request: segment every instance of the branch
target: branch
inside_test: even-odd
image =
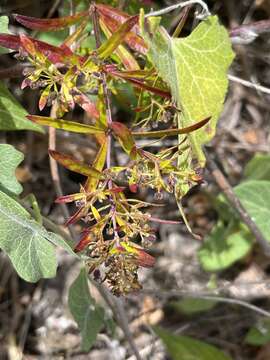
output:
[[[193,292],[177,290],[161,291],[163,290],[152,290],[144,289],[146,290],[141,290],[142,293],[156,296],[160,298],[167,299],[171,297],[177,297],[175,296],[184,297],[188,297],[204,299],[208,300],[212,300],[225,303],[233,304],[242,306],[262,315],[267,317],[270,318],[270,312],[266,310],[262,309],[255,305],[249,303],[245,301],[227,297],[213,295],[197,292]]]
[[[200,0],[188,0],[190,1],[186,1],[179,3],[173,5],[158,11],[151,12],[145,15],[146,19],[147,17],[158,16],[163,15],[173,11],[174,10],[188,6],[197,4],[201,6],[203,11],[195,16],[199,19],[203,19],[211,15],[207,5],[204,1]]]
[[[111,104],[109,92],[107,85],[106,73],[102,72],[101,75],[103,89],[105,102],[106,111],[106,115],[108,128],[110,128],[113,121],[112,118]],[[101,44],[101,37],[98,18],[98,14],[96,9],[94,6],[92,13],[94,33],[96,42],[96,47],[99,48]],[[112,136],[110,132],[107,135],[107,143],[106,166],[109,170],[111,166],[111,154],[112,140]],[[114,231],[114,235],[116,240],[116,246],[119,246],[119,238],[117,230],[117,225],[115,215],[113,212],[112,217],[112,222]],[[113,184],[111,179],[108,182],[108,188],[112,190]]]
[[[50,170],[53,183],[56,195],[59,197],[63,196],[63,193],[60,180],[57,162],[56,162],[52,156],[49,157],[50,165]],[[51,127],[49,127],[49,142],[48,146],[50,150],[55,150],[56,148],[56,129]],[[66,221],[70,216],[70,215],[66,204],[62,203],[60,205],[61,209]],[[56,103],[52,105],[50,116],[53,118],[57,117],[56,116],[56,109],[57,105]],[[76,234],[72,227],[69,224],[68,228],[71,235],[73,239],[76,239]]]
[[[234,82],[239,83],[244,86],[247,87],[252,88],[258,91],[258,92],[262,92],[268,94],[270,94],[270,89],[259,84],[254,83],[240,78],[229,74],[228,76],[229,80],[233,81]]]
[[[255,40],[261,34],[270,32],[270,20],[264,20],[256,22],[249,24],[244,24],[234,28],[229,31],[229,33],[232,43],[237,45],[239,44],[244,45],[249,44]]]
[[[108,305],[112,311],[115,318],[115,319],[122,330],[125,336],[134,355],[136,360],[142,360],[142,359],[137,348],[135,343],[134,342],[133,337],[130,331],[128,321],[128,317],[123,306],[123,303],[118,299],[114,298],[114,296],[105,288],[103,284],[98,284],[97,282],[93,282],[94,286],[98,289],[101,295]]]

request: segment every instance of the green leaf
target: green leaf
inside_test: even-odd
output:
[[[37,37],[39,41],[40,40],[43,41],[55,46],[59,46],[62,44],[69,34],[68,29],[63,29],[65,30],[54,32],[56,31],[47,32],[43,32],[39,33]]]
[[[35,282],[42,278],[51,278],[55,276],[57,266],[54,245],[50,242],[55,242],[59,236],[52,233],[47,232],[45,228],[39,225],[36,221],[32,220],[30,214],[12,198],[0,191],[0,247],[6,252],[19,276],[25,280],[31,282]]]
[[[133,70],[139,70],[140,68],[136,60],[133,56],[123,45],[119,45],[115,50],[115,52],[119,58],[122,62],[126,69]],[[105,22],[100,17],[99,21],[101,28],[107,38],[110,38],[112,35],[111,31],[108,28]]]
[[[8,23],[9,25],[9,20],[7,16],[0,16],[0,33],[4,33],[9,34]],[[0,54],[10,53],[9,52],[11,51],[5,48],[1,47],[0,47]]]
[[[209,271],[219,271],[227,268],[240,259],[247,255],[252,246],[252,236],[243,224],[239,224],[233,220],[232,220],[230,224],[226,226],[220,221],[213,229],[209,236],[205,241],[198,253],[199,259],[204,270]]]
[[[250,328],[245,338],[245,343],[256,346],[261,346],[265,345],[270,342],[270,322],[265,320],[260,324],[258,324],[258,326]]]
[[[256,154],[248,163],[246,166],[244,173],[244,177],[248,180],[265,180],[270,181],[270,156],[265,154]]]
[[[94,161],[93,162],[92,167],[97,170],[101,172],[102,171],[106,161],[108,142],[107,138],[105,137],[102,143]],[[95,191],[97,187],[99,182],[99,178],[97,177],[90,176],[87,180],[84,186],[85,187],[85,191],[90,193]]]
[[[178,301],[173,301],[169,303],[169,306],[173,307],[175,310],[179,312],[187,315],[191,315],[206,311],[207,311],[213,308],[217,303],[216,301],[204,299],[196,298],[185,298],[185,299]]]
[[[0,144],[0,186],[17,195],[21,193],[23,189],[17,180],[15,175],[15,171],[18,165],[23,161],[24,155],[20,152],[16,150],[13,146],[6,144]]]
[[[132,150],[136,149],[136,145],[131,132],[127,127],[127,126],[122,123],[114,121],[111,125],[113,132],[118,139],[119,142],[124,151],[128,153],[129,155],[132,151]]]
[[[40,116],[36,115],[27,115],[27,118],[35,123],[42,125],[49,126],[55,128],[77,133],[94,134],[100,134],[104,133],[104,129],[99,128],[94,126],[83,124],[77,122],[66,120],[59,119],[55,119],[51,117]]]
[[[107,41],[103,43],[97,51],[98,54],[100,58],[105,59],[111,55],[116,49],[124,40],[126,36],[133,27],[138,21],[138,16],[135,16],[128,18],[113,34]]]
[[[132,132],[133,137],[150,137],[159,138],[167,136],[173,136],[181,134],[187,134],[192,132],[200,128],[209,122],[210,118],[207,118],[200,121],[185,128],[173,129],[159,130],[155,131],[137,132]]]
[[[232,360],[232,358],[214,346],[187,336],[178,336],[171,333],[166,330],[158,327],[154,327],[154,330],[158,336],[162,339],[170,355],[173,360]]]
[[[144,38],[148,44],[149,48],[149,57],[158,70],[161,77],[167,82],[171,89],[172,95],[182,112],[179,117],[179,127],[188,127],[192,123],[198,121],[207,117],[211,117],[211,121],[203,128],[195,132],[188,135],[189,140],[193,151],[193,157],[196,158],[200,166],[205,166],[205,157],[202,150],[202,145],[210,141],[213,137],[215,133],[216,123],[221,112],[228,85],[227,71],[232,61],[234,56],[228,34],[225,28],[219,24],[217,16],[211,16],[199,24],[191,34],[185,38],[171,38],[163,27],[157,27],[156,20],[154,24],[152,18],[148,19],[148,25],[144,21],[143,16],[141,16],[141,25]]]
[[[73,247],[75,246],[75,242],[74,244],[73,241],[70,241],[70,242],[57,234],[53,233],[50,233],[49,241],[56,246],[61,248],[65,250],[71,255],[78,258],[80,257],[73,251]]]
[[[94,168],[87,165],[75,159],[70,156],[63,154],[53,150],[49,150],[49,154],[59,163],[63,166],[70,170],[88,177],[93,177],[99,179],[102,177],[102,173]]]
[[[270,220],[269,222],[270,214],[270,181],[251,180],[242,183],[234,188],[235,193],[239,198],[242,204],[245,208],[250,216],[256,224],[262,233],[266,240],[270,241]]]
[[[31,122],[26,119],[27,112],[25,110],[17,101],[14,96],[10,93],[4,83],[0,81],[0,130],[31,130],[43,133],[43,129],[38,125]]]
[[[70,311],[74,318],[77,323],[81,333],[82,339],[82,344],[81,346],[82,350],[88,352],[95,341],[97,335],[103,326],[104,322],[104,312],[102,308],[96,305],[94,300],[91,296],[89,291],[87,275],[85,269],[82,269],[79,275],[70,287],[68,301]]]

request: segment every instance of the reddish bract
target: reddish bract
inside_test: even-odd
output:
[[[43,19],[32,17],[16,14],[13,15],[17,22],[28,28],[33,30],[46,31],[50,31],[59,30],[67,27],[76,23],[82,19],[88,16],[88,11],[86,11],[70,16],[63,17],[61,18]]]
[[[72,51],[67,47],[61,48],[63,47],[57,47],[30,37],[26,38],[31,41],[34,45],[36,49],[46,56],[52,63],[68,63],[70,60],[70,56],[74,55]],[[18,35],[2,34],[1,32],[0,37],[0,46],[17,51],[24,47],[21,40],[20,36]]]
[[[131,16],[121,11],[104,4],[96,4],[97,12],[98,10],[99,15],[111,32],[114,33],[119,27],[122,24]],[[128,44],[130,48],[143,54],[146,54],[148,50],[147,46],[143,39],[139,35],[140,31],[138,25],[134,25],[132,29],[126,36],[124,41]]]

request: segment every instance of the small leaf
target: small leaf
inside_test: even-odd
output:
[[[0,186],[9,191],[17,195],[21,193],[23,189],[17,180],[15,176],[15,171],[17,167],[22,161],[24,159],[24,155],[20,152],[16,150],[13,146],[6,144],[0,144]]]
[[[253,327],[249,329],[248,333],[246,335],[244,342],[247,344],[255,346],[262,346],[267,344],[270,343],[270,322],[266,320],[265,321],[261,321],[258,325]]]
[[[91,232],[87,231],[85,231],[80,238],[79,242],[76,245],[74,249],[75,253],[83,251],[89,243],[93,240],[93,236],[92,236]]]
[[[112,121],[111,127],[115,135],[118,139],[120,143],[120,144],[126,153],[131,154],[131,151],[135,149],[136,147],[136,145],[131,132],[123,123],[118,122],[114,121],[113,123]]]
[[[101,217],[98,211],[95,206],[91,205],[90,207],[93,215],[95,219],[97,222],[101,220]]]
[[[148,83],[140,79],[138,79],[134,77],[130,77],[125,74],[125,72],[117,71],[113,69],[108,68],[104,68],[110,75],[115,77],[122,78],[132,83],[137,88],[146,90],[152,93],[165,98],[171,98],[171,96],[170,92],[160,88],[149,85]]]
[[[140,132],[132,132],[133,137],[153,137],[158,138],[168,136],[173,136],[181,134],[187,134],[199,129],[205,125],[209,122],[210,118],[206,118],[206,119],[200,121],[196,123],[185,128],[175,129],[169,129],[156,131]]]
[[[122,24],[131,16],[123,12],[110,6],[103,4],[95,4],[98,11],[100,17],[113,34],[119,27]],[[131,30],[126,36],[124,41],[128,44],[130,48],[143,54],[146,54],[147,50],[147,45],[139,34],[139,26],[135,24]]]
[[[33,57],[35,57],[37,50],[34,43],[30,38],[23,34],[20,34],[20,42],[24,50]]]
[[[198,253],[199,259],[204,270],[209,271],[218,271],[223,270],[229,267],[234,263],[248,254],[252,247],[252,237],[251,235],[244,225],[233,222],[226,226],[220,221],[213,229],[205,241]]]
[[[256,224],[262,233],[266,240],[270,242],[270,224],[269,220],[270,216],[270,181],[258,180],[251,180],[242,183],[234,188],[234,192],[239,198],[242,204],[250,216]]]
[[[55,276],[57,266],[54,245],[50,242],[55,239],[55,234],[47,232],[44,227],[40,226],[36,221],[32,220],[30,214],[20,205],[13,199],[0,191],[0,247],[6,252],[19,276],[25,280],[31,282],[35,282],[42,278],[51,278]]]
[[[30,37],[28,37],[35,46],[38,51],[42,53],[53,63],[69,63],[74,55],[70,49],[66,47],[64,48],[54,46],[42,41],[37,40]],[[22,46],[21,40],[19,35],[0,34],[0,45],[6,48],[14,50],[19,51]]]
[[[43,129],[38,125],[31,122],[26,119],[27,112],[24,109],[7,89],[3,82],[0,82],[0,130],[31,130],[39,132],[43,132]]]
[[[115,52],[120,59],[127,70],[138,70],[140,69],[139,65],[136,60],[133,56],[123,45],[119,45]],[[113,35],[112,34],[105,24],[101,18],[100,20],[100,25],[107,38],[109,38]]]
[[[256,154],[248,163],[245,168],[244,175],[244,177],[248,180],[265,180],[270,181],[270,156],[265,154]]]
[[[105,164],[107,151],[107,138],[105,138],[100,148],[92,165],[95,169],[101,172],[102,171]],[[86,182],[85,186],[85,191],[88,192],[93,192],[96,190],[99,180],[98,178],[94,177],[89,177]]]
[[[129,18],[113,33],[113,34],[106,42],[101,45],[97,52],[100,58],[105,59],[111,55],[114,51],[124,40],[128,33],[132,28],[138,21],[138,16],[134,16]]]
[[[96,178],[100,178],[102,177],[102,173],[92,167],[89,166],[77,160],[72,157],[58,152],[53,150],[49,150],[49,154],[59,163],[63,166],[72,171],[83,175],[89,177],[91,176]]]
[[[102,328],[104,324],[104,311],[101,307],[96,305],[94,300],[91,296],[89,291],[87,275],[85,269],[82,269],[79,275],[70,287],[68,299],[69,308],[72,315],[77,323],[81,333],[82,341],[81,347],[83,352],[84,351],[88,352],[93,345],[99,332]]]
[[[65,223],[65,226],[68,226],[75,223],[80,220],[83,216],[87,216],[86,215],[85,207],[83,206],[81,207],[71,216],[70,217]],[[74,251],[76,252],[76,248]]]
[[[158,336],[162,339],[169,353],[173,360],[232,360],[232,358],[214,346],[202,341],[197,340],[187,336],[179,336],[175,335],[170,332],[159,327],[154,327],[154,330]]]
[[[86,27],[88,22],[86,18],[80,25],[76,27],[75,31],[70,33],[69,36],[67,36],[64,38],[61,46],[65,46],[69,47],[76,43],[76,42],[78,39],[83,33]]]
[[[121,243],[120,241],[120,246],[112,249],[110,253],[127,254],[131,254],[136,257],[135,258],[136,264],[142,267],[149,268],[153,267],[155,263],[155,258],[146,252],[142,248],[135,244],[131,242],[122,241]],[[118,223],[121,223],[121,218],[118,217]]]
[[[8,23],[9,25],[9,20],[7,16],[0,16],[0,33],[4,33],[9,34]],[[1,47],[0,48],[0,54],[5,54],[9,52],[10,51]]]
[[[104,129],[99,128],[94,126],[83,124],[77,122],[60,119],[55,119],[51,117],[40,116],[34,115],[28,115],[27,118],[32,121],[36,123],[41,125],[50,126],[57,129],[60,129],[72,132],[88,134],[100,134],[104,133]]]
[[[170,302],[168,305],[174,309],[179,312],[187,315],[191,315],[207,311],[212,309],[217,303],[216,301],[204,299],[196,298],[184,298],[183,300]]]
[[[56,199],[55,202],[56,203],[69,203],[74,202],[80,200],[82,200],[86,196],[85,194],[81,192],[82,193],[76,193],[68,195],[61,196]]]
[[[76,23],[82,19],[88,16],[88,11],[83,12],[73,15],[60,18],[48,19],[43,19],[15,14],[13,15],[18,22],[24,26],[30,29],[35,30],[48,31],[59,30],[72,25]]]
[[[42,111],[46,105],[47,103],[50,92],[52,85],[50,84],[42,91],[39,101],[39,110]]]
[[[74,95],[74,101],[80,106],[84,109],[91,118],[98,119],[100,115],[98,110],[96,104],[91,101],[85,94],[82,93]]]

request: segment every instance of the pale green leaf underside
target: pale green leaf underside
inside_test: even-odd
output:
[[[163,27],[159,27],[151,36],[144,31],[144,36],[149,46],[149,55],[151,60],[158,70],[161,77],[167,82],[171,89],[173,97],[177,103],[178,107],[182,109],[182,113],[179,118],[179,126],[184,127],[188,126],[207,117],[211,116],[210,122],[204,127],[188,135],[189,140],[193,150],[193,157],[197,159],[200,166],[204,166],[205,162],[205,157],[202,150],[202,145],[210,141],[213,137],[215,133],[216,123],[221,112],[228,85],[227,71],[232,61],[234,56],[228,34],[225,28],[219,24],[217,16],[210,16],[198,25],[195,29],[188,37],[179,39],[171,38]]]
[[[9,21],[8,17],[6,16],[0,16],[0,33],[9,33],[8,27]],[[10,53],[9,52],[11,51],[7,49],[0,46],[0,54]]]
[[[226,355],[225,353],[214,346],[202,341],[197,340],[187,336],[179,336],[175,335],[170,332],[159,327],[155,327],[154,329],[157,334],[163,341],[172,359],[173,360],[232,360],[230,356]]]
[[[25,280],[31,282],[35,282],[42,278],[50,278],[55,276],[57,266],[55,252],[55,248],[50,241],[54,239],[57,235],[47,232],[45,228],[39,225],[36,221],[32,220],[30,214],[12,198],[0,191],[0,247],[9,257],[17,273]]]
[[[0,144],[0,186],[17,195],[22,192],[22,187],[17,180],[15,176],[15,171],[18,165],[23,161],[24,155],[20,152],[16,150],[13,146],[6,144]]]
[[[101,329],[103,325],[103,309],[96,306],[94,301],[91,297],[89,290],[87,276],[85,269],[82,269],[79,275],[70,288],[68,302],[70,311],[74,318],[77,323],[81,333],[82,341],[81,347],[83,351],[89,351],[95,340],[97,335]]]
[[[17,101],[7,88],[4,83],[0,81],[0,130],[31,130],[41,132],[45,132],[40,125],[32,123],[32,122],[26,119],[27,112],[25,110]]]

